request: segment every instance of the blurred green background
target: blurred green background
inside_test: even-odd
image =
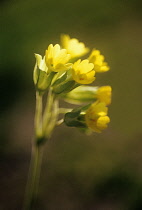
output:
[[[64,125],[56,129],[51,141],[46,145],[40,185],[38,210],[138,210],[142,210],[142,114],[142,63],[142,1],[138,0],[93,0],[78,0],[74,1],[64,0],[44,0],[40,1],[36,0],[3,0],[0,4],[0,23],[1,27],[0,38],[0,48],[1,102],[0,106],[1,114],[0,151],[0,162],[1,166],[0,175],[0,210],[21,210],[30,159],[31,145],[31,139],[33,135],[33,124],[35,104],[35,92],[32,79],[32,73],[35,61],[34,53],[38,53],[43,55],[45,50],[50,43],[54,44],[59,43],[60,33],[66,33],[77,38],[85,43],[87,47],[99,49],[105,56],[111,68],[109,72],[97,75],[97,79],[93,85],[111,85],[113,89],[113,97],[112,104],[109,108],[109,114],[111,118],[111,122],[108,129],[101,134],[94,134],[90,136],[86,136],[74,128],[69,128]]]

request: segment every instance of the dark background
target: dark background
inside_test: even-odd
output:
[[[0,84],[1,97],[0,112],[1,119],[0,146],[0,210],[20,210],[22,205],[30,159],[31,145],[31,141],[33,134],[33,124],[35,105],[35,92],[32,79],[32,74],[35,61],[34,53],[38,53],[43,55],[45,50],[50,43],[54,44],[59,43],[59,38],[61,33],[66,33],[73,37],[77,38],[85,43],[87,47],[99,49],[105,56],[111,68],[109,72],[102,74],[98,74],[94,85],[111,85],[113,89],[113,97],[112,104],[109,108],[109,115],[112,119],[108,129],[101,134],[94,134],[90,136],[86,136],[74,128],[69,128],[63,125],[55,130],[52,140],[46,145],[40,183],[39,200],[39,205],[36,209],[48,210],[142,210],[142,111],[142,9],[142,1],[136,0],[123,1],[121,0],[77,0],[73,1],[69,0],[44,0],[40,1],[36,0],[3,0],[0,4],[0,70],[1,79]]]

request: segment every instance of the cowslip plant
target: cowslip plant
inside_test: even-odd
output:
[[[110,86],[95,87],[89,84],[94,82],[98,73],[109,71],[109,67],[104,57],[99,50],[93,49],[86,59],[81,60],[81,57],[89,52],[89,48],[85,47],[84,43],[80,42],[76,39],[64,34],[61,37],[61,45],[58,44],[54,45],[50,44],[45,52],[43,58],[40,54],[35,54],[36,62],[33,73],[33,77],[36,93],[35,127],[34,138],[32,144],[32,153],[31,162],[24,205],[24,210],[31,210],[35,204],[37,197],[40,174],[40,170],[42,161],[42,157],[44,145],[49,141],[55,128],[63,123],[67,126],[71,127],[75,127],[86,133],[95,132],[100,133],[107,128],[110,119],[108,115],[108,106],[111,102],[111,92],[112,90]],[[70,103],[70,108],[60,107],[59,102],[60,99]],[[43,105],[43,98],[47,98],[45,107]],[[76,104],[77,108],[72,108],[72,104]]]

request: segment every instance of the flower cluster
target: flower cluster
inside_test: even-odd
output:
[[[33,76],[35,86],[37,91],[42,95],[47,91],[51,91],[55,98],[61,98],[71,104],[80,105],[76,108],[65,112],[64,121],[67,126],[71,126],[76,127],[83,128],[87,131],[89,129],[96,132],[100,132],[106,128],[108,123],[110,122],[110,118],[107,116],[108,112],[108,106],[111,102],[111,87],[109,86],[96,87],[87,85],[93,83],[96,78],[96,74],[108,71],[110,69],[104,57],[99,50],[93,49],[88,58],[81,60],[80,56],[81,57],[88,53],[89,49],[83,44],[85,43],[80,42],[75,38],[71,38],[67,35],[63,34],[61,37],[61,45],[57,44],[56,45],[50,44],[47,49],[43,58],[40,54],[35,54],[36,59],[36,63]]]

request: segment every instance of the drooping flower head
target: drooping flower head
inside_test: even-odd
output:
[[[99,50],[93,50],[88,59],[89,61],[90,62],[94,64],[94,68],[96,72],[100,72],[99,73],[108,71],[110,69],[106,61],[105,63],[104,60],[105,59],[103,55],[102,56]]]
[[[61,49],[59,44],[56,44],[54,47],[51,43],[45,53],[45,61],[47,66],[50,71],[59,72],[59,71],[68,70],[72,65],[73,64],[69,63],[68,62],[70,58],[70,54],[67,54],[67,50],[65,49]]]
[[[95,76],[94,65],[91,63],[88,62],[90,61],[86,59],[84,60],[82,62],[80,58],[77,62],[75,62],[72,68],[72,74],[73,78],[77,83],[82,84],[88,84],[92,83],[95,79],[94,74]]]
[[[108,109],[105,104],[106,103],[100,102],[96,102],[92,104],[86,112],[85,119],[86,123],[88,127],[89,128],[94,131],[99,133],[103,130],[107,128],[107,124],[110,122],[110,118],[107,115]]]
[[[63,48],[67,49],[67,51],[71,56],[71,58],[79,57],[84,55],[89,52],[89,48],[85,47],[84,43],[83,42],[79,42],[78,39],[74,38],[71,39],[69,35],[64,34],[62,35],[61,36],[61,43]]]
[[[81,85],[79,86],[68,93],[64,95],[63,96],[66,101],[73,104],[80,104],[88,102],[95,102],[97,99],[99,102],[103,102],[107,105],[110,105],[111,101],[112,90],[111,86],[104,86],[100,87],[94,86]]]

